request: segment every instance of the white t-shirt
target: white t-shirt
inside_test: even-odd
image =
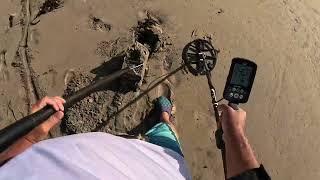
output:
[[[57,138],[43,141],[34,145],[23,153],[8,162],[0,168],[0,180],[20,180],[24,179],[33,180],[91,180],[106,179],[115,180],[119,179],[142,180],[154,180],[156,179],[169,180],[191,179],[184,158],[177,153],[171,150],[139,140],[130,139],[130,140],[104,133],[87,133]]]

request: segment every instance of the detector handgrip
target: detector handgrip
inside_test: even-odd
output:
[[[216,132],[215,130],[216,145],[218,149],[224,149],[225,144],[223,140],[223,131],[220,120],[218,119],[218,126]],[[238,104],[232,103],[229,102],[228,105],[229,106],[235,110],[239,110]],[[218,110],[216,109],[215,108],[216,115],[215,113],[216,119],[218,118],[219,118]]]
[[[216,145],[218,149],[223,149],[224,147],[224,142],[222,136],[223,138],[223,132],[222,128],[220,128],[215,131]]]
[[[223,149],[225,145],[223,139],[223,130],[221,124],[221,122],[217,122],[218,124],[217,130],[215,131],[216,145],[218,149]],[[228,105],[229,106],[235,110],[239,110],[238,104],[232,103],[229,102]],[[219,116],[218,114],[214,114],[216,115],[216,119],[220,117]],[[216,110],[215,108],[215,112],[219,112]],[[220,121],[219,119],[218,121]]]
[[[221,150],[221,153],[223,161],[223,166],[225,177],[225,179],[227,179],[226,176],[227,172],[226,157],[225,143],[223,139],[223,130],[221,126],[220,128],[218,128],[215,132],[216,144],[217,148]]]
[[[229,106],[235,110],[236,111],[240,110],[239,109],[238,104],[232,103],[229,102],[228,105]]]

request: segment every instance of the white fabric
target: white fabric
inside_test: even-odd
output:
[[[85,180],[108,179],[113,180],[120,179],[143,180],[141,179],[152,180],[159,179],[168,180],[191,179],[187,169],[185,160],[177,153],[171,150],[145,142],[138,140],[130,140],[103,133],[88,133],[69,136],[43,141],[34,145],[23,153],[8,162],[0,168],[0,180],[20,180],[24,179],[33,180]]]

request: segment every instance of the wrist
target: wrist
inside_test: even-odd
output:
[[[16,142],[7,149],[4,152],[0,153],[0,165],[4,164],[6,161],[20,154],[33,145],[36,142],[31,142],[33,141],[25,137],[23,137]]]
[[[226,143],[230,143],[243,142],[247,140],[245,139],[247,139],[243,130],[235,130],[237,131],[225,132],[224,133],[224,138]]]

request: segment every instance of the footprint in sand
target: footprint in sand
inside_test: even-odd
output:
[[[31,29],[30,36],[30,41],[37,45],[39,44],[40,40],[40,33],[37,29],[33,29],[32,31]]]
[[[8,81],[9,79],[9,72],[7,68],[6,55],[7,50],[6,52],[6,50],[2,50],[1,52],[0,50],[0,81]]]

